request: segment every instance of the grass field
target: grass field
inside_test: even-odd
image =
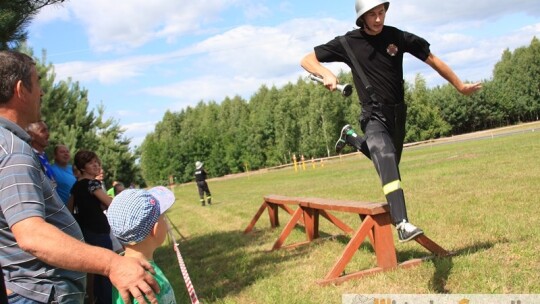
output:
[[[400,166],[410,220],[441,246],[457,253],[453,257],[432,259],[412,268],[392,271],[346,282],[340,285],[319,286],[315,282],[326,275],[350,239],[347,235],[315,242],[295,249],[268,252],[282,229],[271,229],[265,212],[255,227],[255,232],[248,235],[242,233],[261,204],[263,195],[274,194],[383,202],[384,198],[377,175],[370,161],[358,153],[315,164],[308,163],[305,170],[295,171],[293,167],[245,174],[240,177],[209,180],[214,202],[210,207],[200,207],[195,184],[175,185],[177,201],[168,214],[174,226],[173,232],[177,240],[199,299],[205,303],[341,303],[343,293],[391,293],[540,293],[540,158],[540,123],[528,125],[537,131],[513,129],[508,132],[493,131],[476,140],[449,140],[406,148]],[[172,245],[167,243],[157,251],[155,258],[174,286],[178,303],[190,303]],[[365,241],[345,270],[355,271],[376,266],[375,256],[369,243]],[[398,261],[429,255],[427,251],[415,242],[401,244],[396,241]],[[360,224],[358,217],[343,213],[334,213],[353,228]],[[340,231],[322,218],[319,229],[324,233],[335,234]],[[302,229],[295,229],[287,242],[306,239]],[[285,212],[279,211],[282,225],[290,218]]]

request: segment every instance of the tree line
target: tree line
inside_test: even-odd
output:
[[[284,164],[292,162],[293,154],[297,156],[304,155],[307,159],[334,155],[334,144],[343,125],[351,124],[360,132],[357,121],[360,113],[360,107],[356,93],[346,98],[337,93],[333,93],[305,78],[299,78],[294,84],[290,83],[281,88],[262,86],[248,101],[238,96],[225,98],[222,102],[200,102],[195,106],[176,112],[167,111],[152,133],[148,134],[139,148],[141,170],[145,180],[151,184],[161,183],[174,176],[176,182],[192,181],[195,161],[203,161],[209,174],[214,177]],[[529,46],[519,48],[513,51],[505,50],[500,61],[494,66],[492,79],[483,81],[483,90],[469,97],[459,94],[450,84],[429,88],[421,75],[417,75],[413,83],[405,83],[405,101],[408,106],[408,114],[405,142],[414,142],[537,120],[540,113],[540,41],[534,36]],[[342,73],[339,77],[342,83],[352,83],[352,73]]]

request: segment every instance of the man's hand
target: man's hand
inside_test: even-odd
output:
[[[336,77],[331,73],[327,73],[324,75],[322,75],[323,79],[323,83],[326,88],[331,91],[335,91],[337,88],[338,81]]]
[[[333,91],[337,89],[338,81],[336,77],[330,70],[323,66],[321,64],[318,60],[314,52],[311,52],[304,57],[301,61],[301,66],[307,71],[311,74],[315,75],[323,79],[323,84],[328,90]]]
[[[463,84],[461,88],[459,88],[459,92],[464,95],[468,96],[471,95],[481,89],[482,89],[482,83],[474,83],[470,84],[466,83],[467,84]]]
[[[118,290],[125,304],[130,304],[133,296],[139,303],[147,303],[147,300],[154,304],[158,303],[155,294],[159,292],[159,286],[150,273],[146,271],[154,272],[153,268],[146,260],[127,257],[117,256],[119,257],[112,261],[110,271],[108,276],[112,283]]]

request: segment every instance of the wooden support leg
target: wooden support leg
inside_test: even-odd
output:
[[[279,207],[286,211],[288,213],[292,216],[294,212],[295,211],[286,205],[284,205],[280,204]],[[301,225],[305,225],[304,222],[303,218],[299,218],[301,219],[299,220]]]
[[[452,254],[451,253],[444,249],[434,242],[431,239],[424,235],[423,235],[416,237],[415,241],[431,252],[440,257],[448,256]]]
[[[303,211],[302,208],[298,208],[294,213],[290,220],[289,221],[280,235],[278,239],[274,244],[272,250],[275,250],[281,248],[281,247],[288,236],[299,220],[302,215]]]
[[[268,207],[269,216],[270,220],[271,227],[274,228],[278,226],[279,226],[279,222],[278,209],[279,211],[278,205],[265,202],[265,203]]]
[[[320,211],[319,209],[319,213],[329,221],[346,233],[351,234],[355,231],[349,226],[331,214],[326,211],[321,209]]]
[[[319,210],[315,209],[300,207],[303,211],[305,226],[305,230],[307,237],[308,241],[314,241],[312,240],[319,237]]]
[[[375,221],[368,215],[365,220],[361,224],[359,228],[355,233],[347,245],[341,256],[334,265],[330,271],[325,277],[323,281],[326,280],[330,281],[339,277],[345,268],[352,258],[354,254],[375,224]]]
[[[375,248],[375,240],[373,234],[373,230],[370,230],[369,235],[370,242],[373,248]],[[366,217],[366,215],[360,214],[359,213],[360,220],[363,222]]]
[[[266,202],[263,202],[263,203],[260,207],[255,215],[252,219],[250,223],[244,231],[244,234],[249,233],[254,227],[256,223],[264,211],[267,207],[267,206]]]
[[[374,215],[373,218],[375,223],[373,228],[374,240],[374,247],[377,259],[378,266],[384,269],[389,268],[393,268],[397,266],[397,259],[392,232],[392,228],[391,221],[389,214],[385,212],[385,214]]]

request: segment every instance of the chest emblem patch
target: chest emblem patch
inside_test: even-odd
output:
[[[386,50],[389,55],[393,57],[394,56],[398,53],[398,47],[394,44],[390,44],[388,45]]]

